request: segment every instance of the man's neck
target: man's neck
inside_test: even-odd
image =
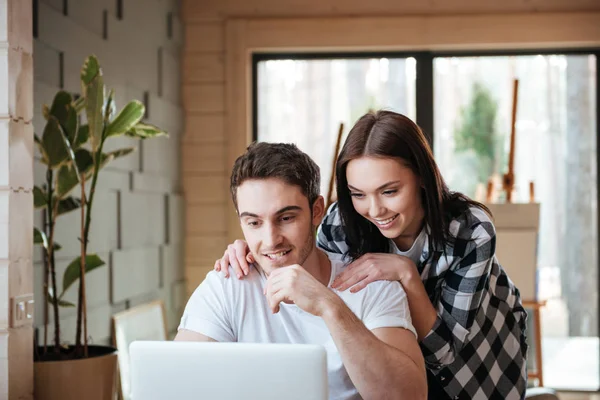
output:
[[[322,251],[315,246],[315,247],[303,264],[302,267],[306,270],[316,279],[327,287],[330,281],[332,272],[331,263],[328,256]]]

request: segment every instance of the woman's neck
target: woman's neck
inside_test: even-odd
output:
[[[417,223],[407,229],[406,232],[395,238],[393,240],[399,250],[404,252],[409,250],[413,245],[418,237],[423,228],[425,223],[424,218],[416,221]]]

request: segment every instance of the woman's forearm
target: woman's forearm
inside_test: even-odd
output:
[[[416,277],[401,283],[408,297],[409,307],[413,325],[416,329],[419,341],[423,339],[430,331],[434,325],[437,318],[437,312],[431,303],[420,277],[417,275]]]

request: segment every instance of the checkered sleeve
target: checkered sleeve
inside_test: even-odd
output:
[[[427,364],[432,368],[438,368],[443,365],[450,365],[466,342],[481,304],[486,284],[489,280],[494,259],[496,238],[494,226],[490,220],[483,217],[471,226],[465,226],[458,221],[453,221],[450,227],[451,234],[455,237],[455,242],[450,249],[452,254],[448,254],[440,259],[441,263],[446,262],[450,263],[442,285],[441,295],[437,304],[438,317],[429,333],[424,337],[420,344]]]
[[[344,254],[349,250],[345,240],[345,236],[337,203],[337,202],[331,205],[326,216],[318,229],[317,238],[317,246],[323,250],[329,253]]]

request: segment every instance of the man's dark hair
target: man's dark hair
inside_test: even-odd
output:
[[[311,207],[319,196],[320,188],[320,169],[312,159],[293,144],[285,143],[277,143],[255,142],[248,147],[245,153],[236,159],[233,168],[230,181],[230,190],[236,210],[238,210],[237,197],[237,188],[245,181],[249,179],[262,179],[277,178],[289,184],[298,186],[307,198]]]

